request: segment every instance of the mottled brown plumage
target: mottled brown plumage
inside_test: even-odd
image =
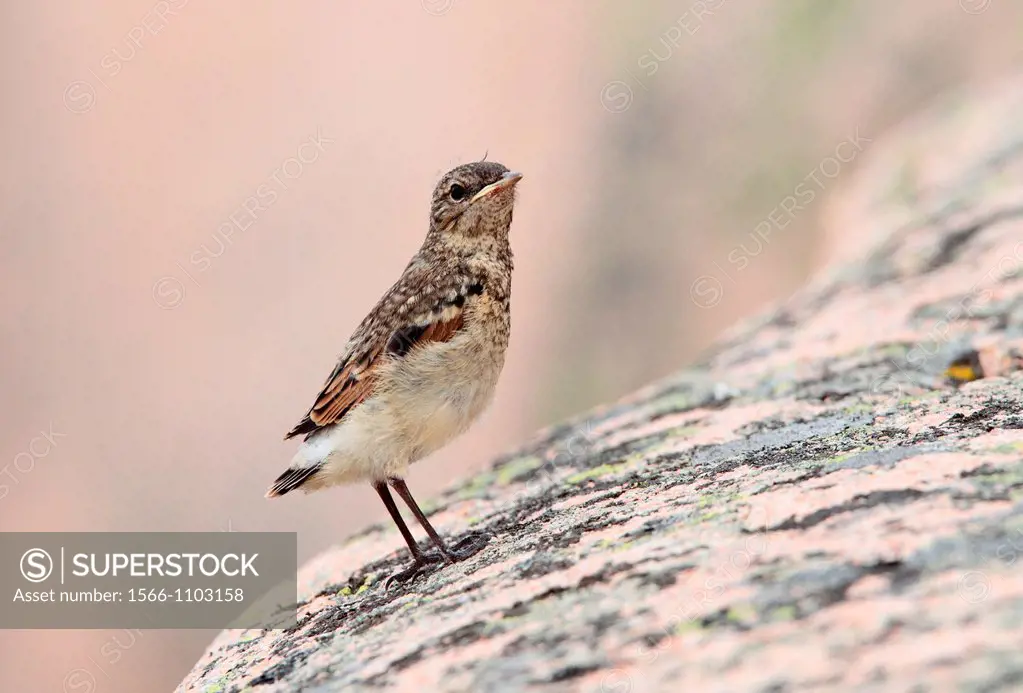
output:
[[[386,488],[389,482],[412,509],[446,560],[455,560],[462,554],[447,548],[416,505],[402,479],[409,465],[434,451],[465,430],[490,402],[509,340],[512,257],[508,236],[519,175],[495,162],[477,162],[452,169],[437,184],[431,204],[430,225],[426,239],[401,276],[356,329],[307,414],[285,437],[305,436],[289,468],[276,480],[267,494],[271,498],[298,488],[309,491],[341,483],[364,480],[373,483],[410,547],[416,564],[399,577],[413,577],[431,559],[416,546]]]

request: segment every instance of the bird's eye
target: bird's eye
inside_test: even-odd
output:
[[[466,190],[462,185],[458,184],[452,184],[450,191],[450,198],[455,201],[459,201],[463,199],[466,194]]]

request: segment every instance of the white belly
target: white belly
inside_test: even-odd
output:
[[[410,464],[432,453],[466,430],[491,401],[504,359],[504,349],[479,347],[487,343],[470,329],[446,343],[434,343],[413,351],[406,358],[381,365],[377,387],[371,397],[350,412],[341,423],[304,443],[291,466],[324,463],[324,469],[302,487],[311,490],[336,484],[403,476]]]

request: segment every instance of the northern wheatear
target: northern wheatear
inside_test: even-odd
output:
[[[466,430],[491,401],[509,342],[512,256],[509,240],[516,186],[522,176],[498,163],[482,161],[459,166],[443,176],[433,192],[429,229],[424,242],[400,277],[355,330],[310,411],[285,437],[305,436],[288,469],[276,479],[266,495],[273,498],[297,489],[311,491],[339,484],[366,481],[373,485],[408,545],[414,564],[391,579],[402,581],[413,578],[430,562],[462,560],[479,549],[474,539],[465,546],[447,547],[411,495],[404,479],[410,464],[432,453]],[[440,552],[440,557],[420,550],[389,492],[388,483],[407,504]]]

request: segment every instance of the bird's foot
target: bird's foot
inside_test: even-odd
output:
[[[392,584],[402,584],[414,581],[418,577],[426,573],[427,569],[440,563],[451,564],[465,560],[482,550],[490,541],[491,535],[487,533],[478,533],[467,536],[453,546],[444,548],[439,551],[422,552],[419,556],[415,558],[410,566],[388,577],[383,584],[384,591],[388,590]]]
[[[491,536],[489,533],[475,533],[464,538],[452,547],[449,547],[444,553],[445,560],[449,563],[453,563],[461,561],[471,557],[481,550],[489,543]]]
[[[385,581],[383,585],[384,592],[388,590],[392,584],[402,584],[413,581],[425,572],[428,567],[444,562],[444,558],[441,554],[433,552],[426,552],[415,558],[412,564],[406,568],[389,576]]]

